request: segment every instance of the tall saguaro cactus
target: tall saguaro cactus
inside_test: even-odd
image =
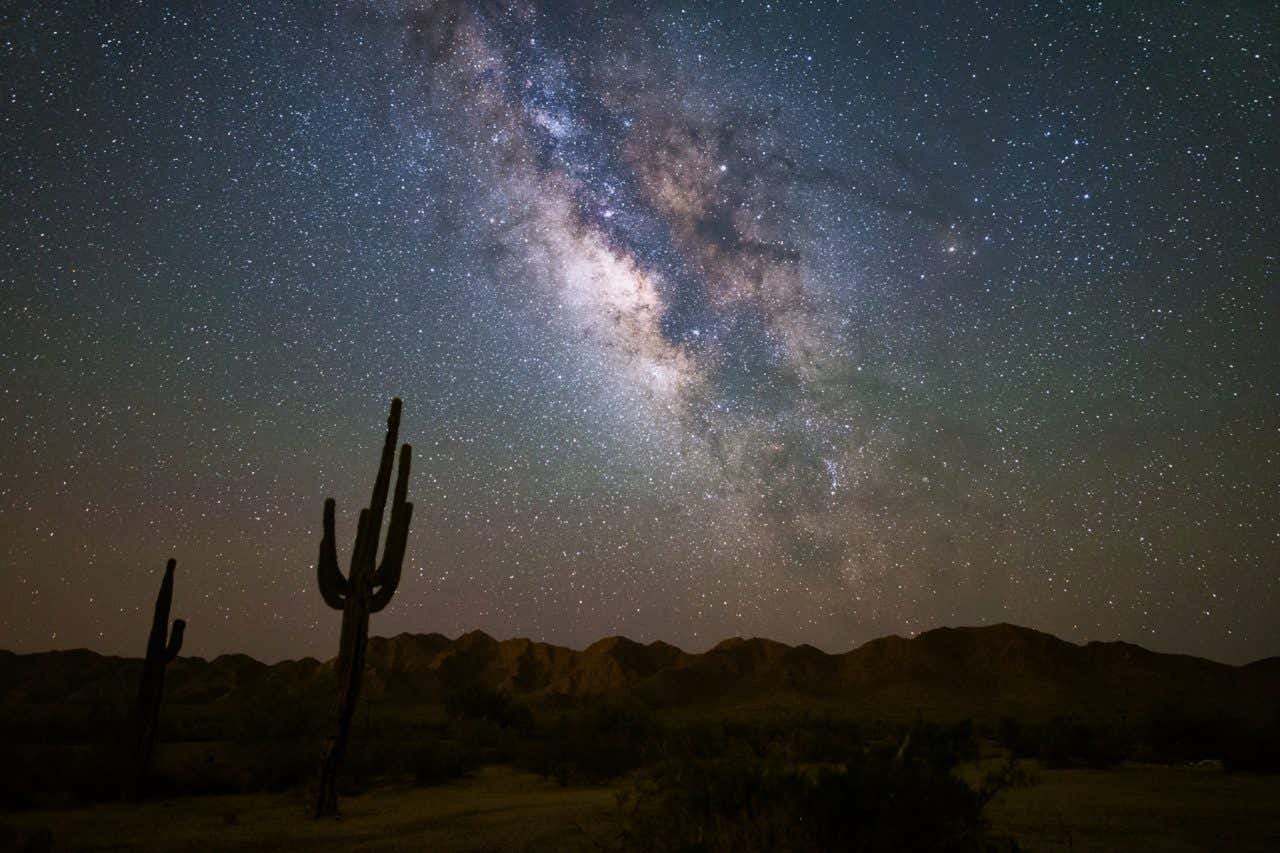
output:
[[[367,647],[369,614],[382,610],[391,600],[399,584],[413,505],[406,501],[412,449],[407,443],[400,448],[396,485],[382,562],[375,567],[379,540],[395,454],[402,403],[398,398],[392,400],[386,437],[369,507],[361,511],[349,571],[344,578],[337,561],[333,499],[327,499],[324,506],[323,533],[317,567],[318,585],[326,605],[344,612],[337,666],[337,697],[331,726],[322,751],[319,786],[314,812],[317,819],[337,812],[336,783],[358,701]]]
[[[135,773],[133,794],[138,800],[143,797],[154,750],[166,665],[176,658],[181,648],[186,624],[184,620],[174,620],[171,633],[168,623],[173,594],[176,559],[169,559],[157,598],[140,683],[135,715]]]

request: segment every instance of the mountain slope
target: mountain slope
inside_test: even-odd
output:
[[[1080,646],[1034,630],[1004,624],[978,628],[940,628],[911,639],[892,636],[874,640],[847,653],[831,655],[809,646],[794,647],[764,639],[729,638],[703,654],[690,654],[659,641],[645,646],[622,637],[605,638],[580,651],[524,639],[497,640],[477,630],[453,640],[438,634],[370,638],[365,693],[378,701],[411,706],[436,704],[458,688],[478,684],[533,700],[568,701],[599,697],[633,697],[659,707],[724,709],[798,705],[865,716],[976,717],[1143,714],[1168,706],[1194,714],[1260,721],[1272,718],[1280,704],[1280,657],[1235,667],[1193,657],[1155,653],[1127,643],[1092,643]],[[77,650],[26,655],[0,652],[0,708],[10,717],[42,707],[92,706],[129,707],[141,662]],[[332,687],[332,664],[309,659],[266,665],[244,655],[224,655],[214,659],[180,658],[170,666],[166,689],[169,703],[218,709],[256,705],[269,707],[300,700],[324,702]]]

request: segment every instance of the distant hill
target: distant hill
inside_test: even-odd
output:
[[[568,703],[581,699],[630,697],[664,709],[744,711],[776,707],[805,708],[860,716],[949,718],[1048,717],[1062,714],[1135,716],[1170,707],[1184,713],[1262,722],[1274,718],[1280,705],[1280,657],[1236,667],[1189,656],[1160,654],[1124,642],[1074,644],[1031,629],[1003,624],[976,628],[939,628],[910,639],[890,635],[845,653],[830,655],[808,645],[794,647],[764,639],[729,638],[703,654],[691,654],[659,641],[645,646],[622,637],[605,638],[580,651],[525,639],[497,640],[477,630],[452,640],[437,633],[369,639],[365,691],[376,702],[410,706],[437,704],[454,690],[476,683],[537,702]],[[269,710],[297,701],[325,701],[332,688],[332,665],[311,658],[268,665],[243,655],[224,655],[211,660],[183,656],[169,667],[165,701],[213,713],[252,706]],[[0,651],[0,711],[11,719],[49,706],[128,707],[135,690],[141,661],[79,650],[22,655]]]

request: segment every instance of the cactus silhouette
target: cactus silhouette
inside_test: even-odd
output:
[[[180,619],[174,621],[170,633],[168,623],[173,594],[176,560],[169,559],[155,604],[152,626],[141,676],[135,714],[135,772],[133,794],[137,800],[145,795],[146,783],[154,751],[165,672],[168,663],[175,659],[181,649],[186,622]]]
[[[327,499],[324,506],[323,533],[317,567],[319,589],[326,604],[343,612],[339,655],[336,666],[337,694],[332,723],[322,750],[319,787],[314,812],[316,818],[337,813],[336,783],[358,701],[367,647],[369,614],[382,610],[392,599],[400,579],[413,505],[406,501],[412,449],[408,444],[401,446],[396,485],[382,562],[375,567],[379,539],[395,454],[402,403],[398,398],[392,400],[386,437],[369,507],[361,511],[349,572],[344,578],[337,563],[333,499]]]

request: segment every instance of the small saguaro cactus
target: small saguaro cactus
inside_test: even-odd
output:
[[[169,559],[156,601],[151,629],[141,676],[135,714],[135,772],[133,794],[136,799],[143,798],[157,734],[159,713],[167,664],[176,658],[181,648],[186,624],[184,620],[174,620],[171,633],[168,620],[172,602],[176,559]]]
[[[399,583],[414,504],[406,502],[412,450],[409,444],[401,446],[396,485],[382,562],[375,566],[379,540],[395,454],[402,403],[398,398],[392,400],[386,437],[369,507],[361,511],[349,571],[344,578],[337,561],[333,498],[324,501],[323,534],[317,566],[318,585],[326,605],[343,612],[340,646],[336,669],[337,692],[333,718],[322,751],[319,786],[313,815],[317,818],[337,813],[336,783],[358,701],[367,647],[369,615],[387,607]]]

